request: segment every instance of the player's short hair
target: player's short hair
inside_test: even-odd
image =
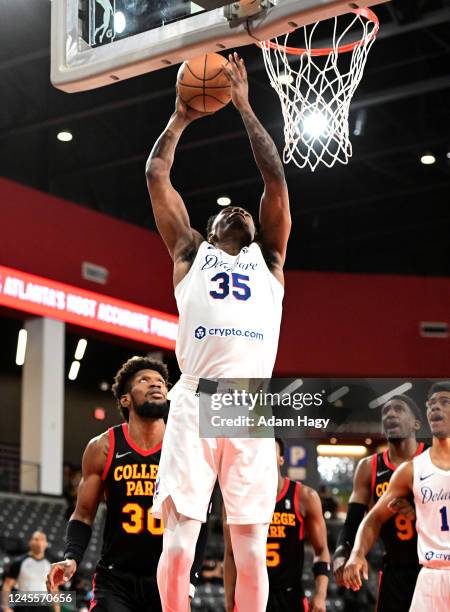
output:
[[[168,385],[169,375],[167,366],[163,362],[146,357],[137,356],[133,356],[121,366],[114,378],[114,383],[112,386],[112,392],[117,402],[118,409],[123,419],[127,422],[129,421],[129,409],[121,405],[120,398],[130,390],[132,379],[136,373],[142,370],[148,369],[156,371],[162,376],[167,386]]]
[[[385,404],[389,403],[391,401],[396,399],[406,403],[414,417],[421,422],[425,419],[422,412],[414,400],[408,396],[403,394],[396,394],[389,399]]]
[[[206,227],[206,236],[208,237],[211,232],[215,221],[217,217],[220,213],[216,213],[218,214],[211,215],[208,219]],[[255,224],[255,240],[258,233],[256,226],[256,225],[254,218],[253,220]],[[253,214],[252,217],[253,219]]]
[[[433,384],[430,388],[428,392],[428,400],[434,393],[443,392],[450,392],[450,381],[441,381]]]
[[[283,440],[279,437],[275,437],[275,442],[279,445],[280,453],[281,456],[284,457],[285,446]]]
[[[212,231],[212,230],[215,220],[219,213],[212,215],[208,218],[208,219],[206,227],[206,232],[207,238]]]

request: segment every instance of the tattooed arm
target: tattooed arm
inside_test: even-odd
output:
[[[182,198],[173,186],[170,179],[170,172],[173,164],[176,147],[184,130],[193,120],[205,115],[189,108],[177,97],[175,112],[171,116],[165,129],[156,142],[147,161],[146,168],[146,179],[156,223],[159,232],[166,245],[174,263],[174,286],[178,283],[187,272],[200,243],[203,239],[201,235],[191,228],[188,212]]]
[[[229,61],[224,70],[230,80],[232,93],[232,99],[235,106],[240,113],[249,137],[256,163],[261,173],[264,183],[264,191],[261,199],[260,208],[261,243],[267,256],[274,264],[273,272],[277,277],[282,276],[282,269],[285,259],[287,244],[291,226],[288,191],[286,185],[283,166],[275,145],[272,139],[255,115],[248,100],[248,86],[247,75],[243,60],[235,53],[229,56]]]

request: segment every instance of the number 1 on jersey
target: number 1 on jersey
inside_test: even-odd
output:
[[[443,506],[439,511],[441,515],[441,531],[446,531],[446,532],[450,531],[449,525],[448,523],[447,510],[446,506]]]

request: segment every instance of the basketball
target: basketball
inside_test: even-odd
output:
[[[179,69],[177,77],[178,90],[180,98],[189,106],[198,111],[207,113],[219,110],[228,104],[231,99],[231,88],[228,80],[221,67],[229,61],[220,54],[214,53],[208,53],[184,62]]]

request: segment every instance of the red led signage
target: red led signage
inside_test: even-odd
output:
[[[134,304],[93,292],[5,267],[0,266],[0,305],[41,316],[60,320],[73,324],[165,348],[174,349],[178,326],[178,317],[173,315]]]

